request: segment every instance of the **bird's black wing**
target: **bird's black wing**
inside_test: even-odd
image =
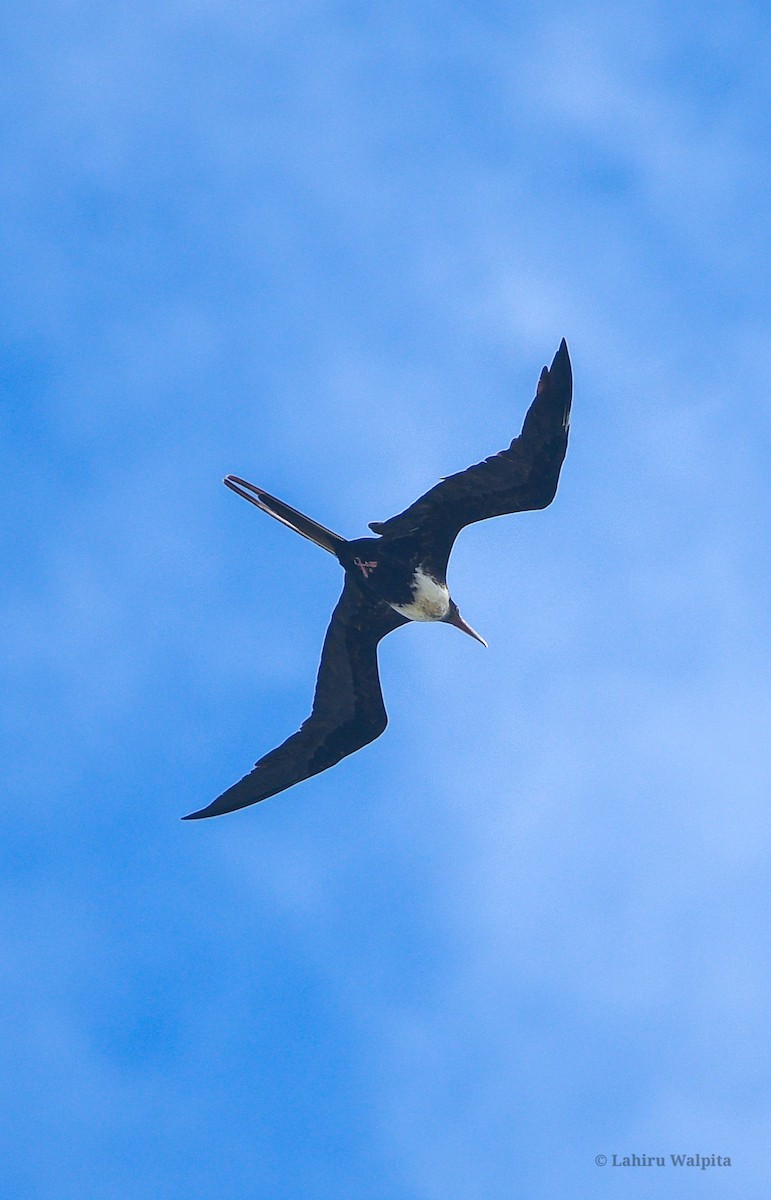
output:
[[[525,418],[521,434],[506,449],[467,469],[442,480],[401,513],[384,522],[369,524],[373,531],[387,538],[417,537],[434,551],[436,566],[445,567],[454,541],[459,531],[466,525],[499,515],[547,507],[554,497],[567,447],[572,391],[572,371],[566,343],[563,339],[550,368],[544,367],[539,380],[536,396]]]
[[[209,806],[182,819],[196,819],[220,815],[254,804],[326,769],[378,737],[386,728],[387,720],[377,665],[377,645],[384,636],[408,621],[382,601],[372,601],[353,577],[347,575],[344,589],[330,622],[324,642],[311,715],[296,733],[258,761],[250,773],[228,789]]]

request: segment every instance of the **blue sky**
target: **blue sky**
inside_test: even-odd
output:
[[[2,47],[2,570],[2,1088],[3,1196],[33,1200],[253,1200],[507,1200],[514,1196],[767,1196],[769,1183],[769,637],[768,22],[761,3],[544,4],[168,3],[42,3],[5,14]],[[325,775],[231,818],[184,825],[177,818],[213,798],[306,717],[324,630],[341,584],[335,563],[222,488],[225,472],[240,473],[350,537],[399,510],[438,479],[502,447],[518,432],[539,373],[565,335],[576,379],[572,440],[557,501],[548,511],[486,523],[461,537],[451,563],[452,592],[490,650],[445,628],[408,627],[383,643],[380,660],[391,724],[381,740]],[[596,1167],[595,1154],[729,1154],[730,1169]]]

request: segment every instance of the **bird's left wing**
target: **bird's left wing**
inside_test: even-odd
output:
[[[550,368],[544,367],[538,383],[536,395],[525,418],[522,430],[507,449],[441,481],[401,513],[384,522],[369,524],[374,532],[393,539],[404,537],[423,539],[436,555],[436,566],[445,567],[456,535],[466,525],[495,516],[546,507],[554,497],[567,447],[572,393],[572,372],[567,346],[563,338]]]
[[[188,820],[217,816],[254,804],[326,769],[378,737],[386,728],[387,720],[377,665],[377,645],[384,636],[408,621],[384,603],[370,600],[354,577],[346,576],[344,589],[330,622],[323,647],[312,711],[299,730],[278,747],[261,758],[250,773],[228,789],[209,806],[184,818]]]

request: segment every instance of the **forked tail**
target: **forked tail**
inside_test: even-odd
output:
[[[228,475],[222,481],[234,492],[298,533],[320,546],[337,557],[339,550],[346,545],[346,539],[328,529],[254,485],[236,476]]]

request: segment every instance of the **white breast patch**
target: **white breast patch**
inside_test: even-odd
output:
[[[406,605],[392,604],[393,608],[402,615],[413,621],[438,621],[447,616],[450,607],[448,587],[438,582],[419,567],[415,573],[412,586],[413,592],[412,601]]]

